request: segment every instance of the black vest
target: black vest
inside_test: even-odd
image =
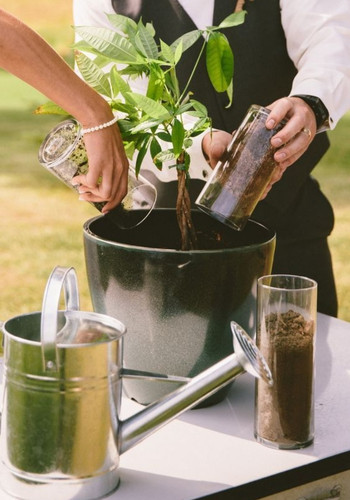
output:
[[[203,57],[190,86],[194,98],[204,103],[207,107],[215,128],[231,132],[236,129],[251,104],[267,105],[290,93],[292,82],[296,74],[296,69],[287,52],[285,35],[281,23],[279,0],[247,0],[244,7],[247,11],[245,21],[242,25],[224,30],[234,52],[234,82],[233,105],[226,110],[227,95],[215,93],[208,78]],[[283,219],[293,205],[297,204],[301,189],[305,190],[306,186],[311,180],[309,174],[330,146],[326,133],[321,133],[316,136],[305,154],[294,165],[287,169],[280,181],[274,185],[265,201],[259,203],[255,212],[256,218],[276,228],[281,224]],[[177,0],[112,0],[113,6],[118,13],[130,16],[136,21],[142,17],[143,22],[152,22],[158,37],[169,44],[183,34],[197,28]],[[200,40],[185,53],[180,63],[178,74],[180,84],[184,85],[192,69],[194,60],[201,46]],[[235,9],[236,0],[215,0],[214,25],[218,24]]]

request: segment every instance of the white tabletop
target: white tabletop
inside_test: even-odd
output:
[[[253,434],[254,400],[254,379],[246,373],[236,379],[227,398],[213,407],[188,411],[122,455],[120,467],[121,482],[119,488],[109,496],[108,500],[189,500],[220,492],[232,488],[229,499],[244,498],[238,491],[253,482],[257,485],[262,484],[265,478],[290,472],[297,468],[303,472],[310,470],[314,475],[317,465],[340,457],[343,469],[350,468],[350,323],[319,314],[316,347],[315,442],[305,449],[290,451],[272,449],[255,442]],[[126,398],[123,402],[124,417],[142,408]],[[0,493],[1,500],[10,499],[5,493]]]

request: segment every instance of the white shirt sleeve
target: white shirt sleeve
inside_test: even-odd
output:
[[[332,2],[328,0],[280,0],[282,21],[287,41],[287,50],[298,71],[293,83],[290,95],[299,94],[307,94],[314,95],[320,98],[328,109],[330,116],[330,125],[333,129],[339,120],[350,108],[350,0],[336,0]]]

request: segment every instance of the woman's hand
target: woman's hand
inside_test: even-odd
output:
[[[120,203],[127,193],[128,185],[128,160],[125,154],[121,137],[118,126],[115,125],[84,135],[84,141],[87,151],[89,166],[89,170],[87,174],[74,177],[74,184],[79,184],[80,199],[91,202],[107,202],[102,210],[103,214],[109,211]]]

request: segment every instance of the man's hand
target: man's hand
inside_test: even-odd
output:
[[[224,131],[217,130],[212,132],[205,135],[202,141],[202,149],[205,156],[209,165],[214,168],[217,163],[223,156],[229,144],[232,139],[232,135]]]
[[[273,155],[278,165],[261,199],[265,197],[274,183],[280,180],[285,170],[301,157],[303,153],[307,150],[316,133],[316,121],[314,113],[308,104],[298,97],[287,97],[278,100],[267,107],[271,110],[266,122],[267,128],[271,129],[284,119],[288,120],[286,124],[271,140],[271,145],[279,150]]]
[[[310,106],[301,99],[297,97],[286,97],[278,100],[266,107],[271,110],[266,122],[266,127],[270,130],[283,120],[287,120],[285,125],[271,140],[272,146],[277,149],[274,155],[277,166],[271,179],[261,199],[265,198],[274,183],[280,180],[285,170],[301,157],[310,144],[316,133],[316,121],[315,116]],[[223,131],[214,131],[205,135],[202,142],[202,148],[208,162],[213,169],[216,164],[223,156],[232,138],[231,134]]]

